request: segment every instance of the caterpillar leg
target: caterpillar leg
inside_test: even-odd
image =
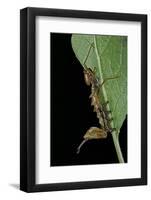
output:
[[[86,65],[86,62],[90,54],[91,48],[93,47],[94,49],[94,43],[91,43],[89,48],[88,51],[88,52],[85,59],[83,64]]]
[[[101,84],[100,87],[102,87],[104,83],[108,81],[108,80],[112,80],[118,78],[120,78],[120,75],[115,75],[117,76],[105,78]]]
[[[107,102],[103,103],[102,107],[103,105],[103,108],[107,108],[106,107],[109,103],[109,101],[105,101]]]
[[[112,111],[111,110],[107,110],[107,106],[109,103],[109,101],[105,102],[103,105],[103,109],[106,116],[109,121],[112,121],[113,119],[111,116]]]
[[[113,117],[112,117],[107,120],[110,122],[114,121],[113,120]]]
[[[109,130],[107,130],[111,133],[115,131],[117,131],[117,129],[115,128],[111,128],[113,127],[109,126]]]
[[[110,116],[112,112],[109,110],[110,111],[104,110],[104,112],[108,119],[109,117]]]

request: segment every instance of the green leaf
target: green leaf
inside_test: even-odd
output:
[[[99,80],[100,84],[105,80],[110,78],[110,80],[105,81],[101,88],[100,99],[101,103],[104,102],[109,101],[108,107],[107,109],[112,111],[111,116],[113,117],[113,121],[111,123],[111,127],[116,129],[116,137],[119,133],[126,116],[127,112],[127,36],[115,36],[95,35],[91,35],[73,34],[71,40],[73,49],[76,56],[84,68],[87,67],[92,69],[95,73],[96,78]]]

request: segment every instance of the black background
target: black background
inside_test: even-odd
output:
[[[118,163],[117,157],[111,134],[108,135],[107,139],[97,140],[92,140],[86,143],[82,148],[80,154],[76,154],[77,148],[83,139],[83,136],[90,127],[95,126],[99,126],[98,121],[96,117],[96,113],[93,112],[93,108],[90,104],[89,96],[90,94],[90,88],[85,84],[83,74],[83,68],[79,62],[76,58],[72,49],[71,42],[71,34],[50,33],[51,41],[51,148],[51,166],[79,165],[86,164],[97,164]],[[121,129],[120,136],[120,143],[124,158],[125,162],[127,162],[127,119],[126,119]]]

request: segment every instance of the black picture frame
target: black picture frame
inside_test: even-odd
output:
[[[94,188],[117,187],[125,186],[142,185],[147,185],[147,15],[139,14],[114,13],[108,12],[104,12],[84,11],[56,9],[40,8],[35,8],[29,7],[21,10],[20,13],[20,190],[27,192],[36,192],[53,191],[62,190],[85,189]],[[36,184],[36,167],[35,156],[36,152],[35,147],[35,103],[36,99],[35,90],[35,73],[36,69],[35,62],[35,20],[37,16],[48,16],[61,17],[76,18],[112,20],[122,21],[137,22],[141,22],[141,156],[141,178],[124,179],[116,180],[105,180],[81,182],[60,183],[40,184]]]

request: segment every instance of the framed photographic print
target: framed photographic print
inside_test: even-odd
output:
[[[32,192],[79,189],[128,186],[137,185],[143,185],[147,184],[147,16],[140,14],[132,14],[53,9],[41,8],[26,8],[21,10],[20,15],[20,120],[20,189],[27,192]]]

